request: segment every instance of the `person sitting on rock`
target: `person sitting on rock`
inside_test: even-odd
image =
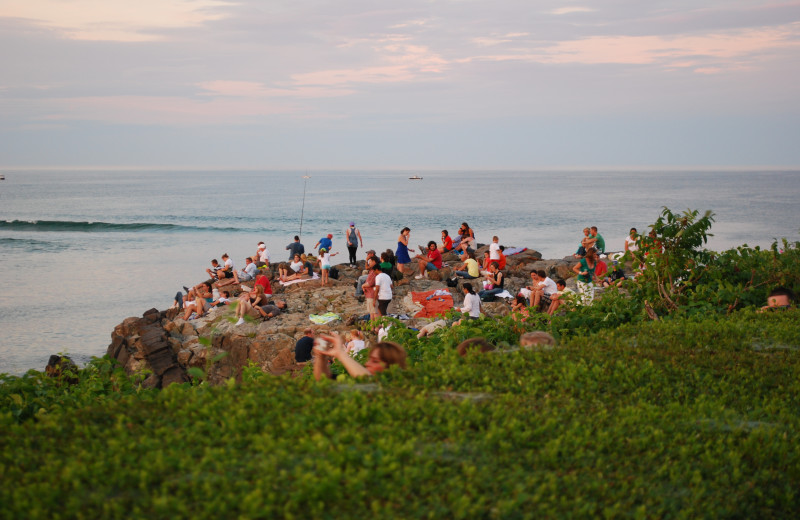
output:
[[[257,268],[268,268],[269,264],[270,256],[268,251],[264,242],[259,242],[257,247],[256,258],[254,259]]]
[[[455,274],[458,277],[469,279],[474,279],[480,277],[480,267],[472,253],[465,253],[463,263],[456,269]]]
[[[486,277],[485,289],[480,291],[478,294],[482,302],[485,301],[491,297],[504,291],[504,287],[505,277],[502,271],[500,271],[497,262],[492,262],[490,265],[489,272]]]
[[[603,237],[599,234],[597,226],[591,226],[591,235],[594,240],[594,246],[598,253],[601,254],[605,253],[605,242]]]
[[[217,259],[211,259],[211,268],[205,270],[209,276],[213,280],[218,280],[218,272],[221,268]]]
[[[434,241],[430,241],[428,244],[428,251],[426,256],[419,255],[415,257],[418,261],[420,274],[415,277],[417,279],[421,279],[425,277],[427,271],[438,270],[442,268],[442,258]]]
[[[294,348],[296,364],[304,364],[312,359],[312,350],[314,345],[315,333],[311,327],[304,330],[304,336],[297,341]]]
[[[446,229],[442,231],[442,245],[438,245],[438,249],[441,254],[444,254],[453,250],[454,249],[453,240],[449,235],[448,231]]]
[[[517,321],[524,321],[530,315],[529,306],[529,301],[524,295],[518,294],[515,298],[515,300],[511,308],[512,318]]]
[[[550,278],[546,276],[546,272],[542,269],[534,270],[530,273],[533,283],[529,288],[531,290],[530,297],[530,305],[534,310],[539,311],[542,305],[550,306],[552,295],[558,291],[556,283]]]
[[[208,282],[202,282],[190,290],[184,303],[184,320],[189,320],[193,312],[195,312],[197,317],[200,317],[204,315],[206,311],[206,307],[210,307],[210,303],[214,300],[211,288]]]
[[[245,257],[245,268],[235,273],[234,279],[235,283],[239,283],[254,280],[258,273],[258,269],[253,261],[251,257]]]
[[[295,254],[291,263],[289,264],[281,263],[279,266],[279,277],[280,281],[285,282],[302,278],[306,270],[305,265],[300,254]]]
[[[466,222],[463,222],[459,229],[459,234],[461,238],[457,247],[462,253],[466,253],[469,249],[475,242],[474,231]]]
[[[550,305],[547,311],[549,315],[553,315],[558,308],[565,303],[569,302],[574,298],[575,294],[571,289],[566,288],[566,282],[562,279],[556,280],[557,292],[550,297],[551,301]]]
[[[265,304],[267,302],[264,296],[263,287],[262,285],[255,285],[250,292],[241,294],[238,299],[238,304],[236,310],[235,316],[239,318],[235,325],[240,325],[244,323],[244,316],[247,314],[253,315],[258,313],[252,308]]]
[[[400,345],[394,342],[382,341],[370,348],[366,364],[362,365],[348,354],[344,347],[342,340],[338,334],[334,333],[330,335],[324,335],[315,342],[314,349],[316,353],[314,357],[314,376],[316,380],[332,377],[328,359],[335,359],[339,361],[351,376],[355,378],[372,376],[385,370],[390,367],[396,365],[405,370],[407,355],[405,349]]]
[[[224,263],[223,267],[217,271],[218,282],[215,285],[219,287],[236,283],[239,284],[236,280],[236,275],[234,265],[228,254],[226,253],[221,256]]]
[[[588,248],[592,247],[596,241],[596,238],[592,237],[590,228],[587,227],[583,229],[584,236],[579,247],[576,252],[573,256],[580,259],[584,257]]]
[[[357,329],[353,329],[350,333],[351,340],[346,344],[346,350],[351,356],[355,356],[357,353],[366,348],[363,332]]]
[[[268,277],[265,275],[257,275],[256,277],[255,284],[263,287],[265,298],[271,298],[273,293]]]
[[[621,287],[626,278],[624,272],[622,268],[619,264],[617,260],[613,260],[613,268],[608,272],[607,276],[602,279],[602,287],[609,287],[613,285]]]
[[[459,325],[465,320],[475,320],[481,317],[481,301],[480,299],[473,289],[472,284],[466,282],[462,284],[462,289],[464,293],[464,299],[463,306],[457,310],[462,313],[467,313],[467,316],[453,323],[453,327]]]

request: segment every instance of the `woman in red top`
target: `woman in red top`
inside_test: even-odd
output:
[[[447,230],[442,230],[442,245],[438,246],[439,252],[443,254],[452,250],[453,250],[453,241],[449,234]]]

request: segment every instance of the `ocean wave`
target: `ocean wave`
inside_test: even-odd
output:
[[[160,223],[120,223],[77,221],[23,220],[0,221],[0,230],[15,231],[54,232],[150,232],[213,231],[222,232],[243,231],[239,228],[204,226],[194,226]]]

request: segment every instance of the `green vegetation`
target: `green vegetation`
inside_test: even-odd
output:
[[[102,359],[77,373],[75,385],[32,372],[23,377],[2,376],[0,383],[0,516],[4,518],[176,518],[353,518],[703,517],[794,518],[800,506],[800,310],[756,312],[774,283],[798,289],[798,244],[763,251],[746,247],[705,257],[697,242],[685,241],[683,257],[670,251],[663,239],[665,266],[648,257],[650,272],[624,294],[609,291],[597,304],[552,319],[533,317],[524,324],[509,318],[476,320],[420,340],[409,330],[394,326],[389,338],[407,345],[410,367],[404,371],[393,369],[368,382],[312,380],[309,373],[295,379],[265,375],[256,367],[246,367],[241,381],[217,387],[174,385],[162,391],[146,390]],[[549,350],[514,350],[519,334],[539,327],[559,337],[559,347]],[[489,338],[501,351],[460,357],[453,350],[461,340],[478,335]],[[703,275],[686,273],[702,261]]]

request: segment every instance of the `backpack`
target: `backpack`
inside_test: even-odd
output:
[[[329,271],[329,277],[334,279],[338,279],[339,277],[339,271],[337,267],[333,266],[332,266]]]

